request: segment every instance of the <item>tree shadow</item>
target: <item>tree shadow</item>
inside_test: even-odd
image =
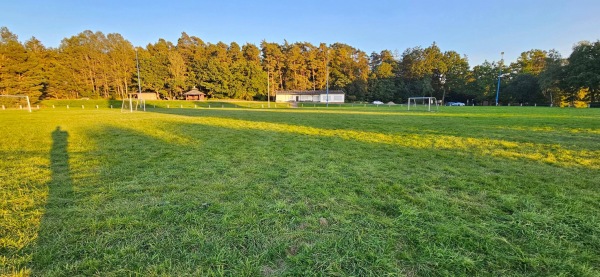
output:
[[[56,254],[52,247],[59,245],[68,247],[68,244],[57,242],[65,239],[65,231],[67,227],[62,226],[63,218],[71,216],[68,210],[73,204],[74,198],[73,183],[69,161],[68,142],[69,133],[61,129],[59,125],[52,133],[52,146],[50,152],[50,158],[51,180],[48,185],[48,196],[44,214],[41,220],[37,243],[34,247],[32,258],[32,275],[37,275],[39,271],[52,264]]]
[[[267,108],[274,109],[286,109],[291,107],[291,103],[274,102],[270,103],[254,101],[239,101],[217,100],[150,100],[146,102],[146,109],[208,109],[231,108],[254,109],[263,109]]]
[[[465,166],[451,167],[446,164],[463,164],[466,158],[454,155],[428,161],[424,168],[432,173],[423,178],[422,172],[411,170],[415,165],[432,156],[419,149],[408,148],[397,151],[393,145],[378,143],[371,144],[334,136],[301,135],[256,128],[228,128],[191,122],[176,122],[163,130],[176,136],[190,138],[189,144],[170,143],[159,134],[152,136],[141,131],[150,126],[136,127],[106,125],[89,131],[87,143],[96,144],[84,159],[98,159],[98,171],[89,179],[80,179],[79,173],[90,169],[89,164],[81,165],[75,153],[70,163],[67,148],[68,134],[58,128],[53,134],[51,157],[52,178],[46,213],[43,218],[37,247],[33,259],[33,275],[89,276],[94,275],[259,275],[261,271],[278,271],[283,275],[317,270],[322,266],[344,264],[346,272],[367,275],[364,268],[383,274],[398,269],[397,259],[408,264],[425,263],[429,253],[438,252],[458,256],[472,255],[463,251],[465,243],[477,255],[498,263],[516,263],[517,248],[496,239],[496,229],[478,226],[479,222],[491,222],[506,230],[514,226],[499,220],[513,220],[513,215],[496,214],[494,209],[504,208],[516,213],[529,208],[519,201],[505,204],[495,191],[504,190],[509,197],[516,199],[525,196],[535,201],[548,189],[541,186],[520,190],[524,186],[515,180],[488,179],[486,166],[476,169]],[[442,270],[461,268],[449,260],[422,270]],[[498,176],[506,175],[522,163],[507,160],[505,167],[498,169]],[[534,244],[553,240],[520,241],[518,246],[529,250]],[[392,263],[359,255],[370,251]],[[523,238],[520,232],[506,234],[510,241]],[[474,181],[459,177],[475,170]],[[315,265],[309,259],[321,254],[321,264]],[[480,211],[482,201],[493,208]],[[510,253],[508,259],[495,253]],[[329,223],[321,224],[320,217],[326,218]],[[363,230],[370,235],[359,234],[354,230]],[[482,247],[480,241],[493,247]],[[373,251],[372,245],[382,245]]]
[[[371,110],[315,109],[202,109],[187,108],[173,108],[167,109],[159,108],[146,110],[149,112],[200,118],[209,116],[232,119],[249,120],[330,129],[358,130],[390,134],[442,135],[468,139],[472,138],[501,140],[519,143],[532,143],[562,141],[569,142],[563,146],[575,150],[580,148],[591,150],[587,140],[581,140],[581,134],[586,132],[593,135],[595,131],[589,126],[595,126],[594,118],[564,117],[559,121],[551,120],[555,115],[551,114],[548,118],[544,118],[526,113],[521,114],[501,115],[491,112],[481,113],[409,113],[397,110],[384,112],[375,112]]]
[[[384,126],[376,131],[368,131],[374,129],[367,124],[361,125],[358,120],[345,120],[338,118],[342,121],[356,123],[358,127],[336,125],[336,120],[324,123],[305,117],[286,117],[290,122],[282,122],[282,117],[266,119],[260,114],[244,115],[230,112],[218,113],[210,113],[204,112],[201,116],[197,115],[170,113],[198,119],[186,121],[190,123],[225,128],[235,130],[255,130],[259,131],[323,137],[340,138],[344,140],[353,140],[357,142],[393,145],[397,147],[430,150],[440,150],[444,152],[459,152],[482,157],[492,156],[497,158],[535,161],[570,168],[574,167],[595,168],[599,166],[596,160],[595,148],[572,147],[547,143],[541,143],[537,140],[530,140],[526,137],[515,139],[500,137],[491,138],[473,133],[454,135],[441,132],[428,133],[410,129],[398,130]]]

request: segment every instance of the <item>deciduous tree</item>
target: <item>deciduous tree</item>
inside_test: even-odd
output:
[[[576,45],[568,59],[568,64],[566,67],[566,77],[565,81],[572,94],[587,88],[587,97],[591,103],[599,100],[597,96],[600,91],[600,41],[593,42],[583,41]]]

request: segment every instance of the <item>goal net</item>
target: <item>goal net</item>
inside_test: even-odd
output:
[[[31,108],[29,97],[25,95],[0,95],[0,105],[2,110],[11,109],[17,109],[26,110],[30,112],[32,111]]]
[[[408,99],[408,110],[419,111],[438,111],[439,109],[439,105],[437,99],[434,97],[411,97],[409,98]]]
[[[146,104],[145,99],[140,99],[137,94],[129,94],[129,97],[122,100],[121,111],[122,112],[131,112],[139,110],[137,109],[145,111],[146,109]]]

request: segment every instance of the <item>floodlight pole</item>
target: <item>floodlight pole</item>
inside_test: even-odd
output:
[[[329,101],[329,49],[327,49],[327,53],[326,55],[327,59],[326,66],[326,107],[328,107]]]
[[[327,71],[326,69],[327,74],[326,83],[326,107],[328,107],[329,101],[329,77],[328,64],[327,66]]]
[[[137,74],[138,80],[138,103],[139,103],[141,95],[141,84],[140,69],[138,55],[137,47],[136,49],[135,47],[136,59]],[[145,103],[144,101],[143,110],[146,111],[145,107]],[[136,108],[137,110],[137,105]]]
[[[136,60],[138,83],[138,93],[141,94],[141,89],[140,72],[139,61],[138,56],[138,52],[136,47],[135,51],[136,55]]]
[[[498,82],[497,87],[496,102],[496,106],[498,106],[499,94],[500,87],[501,81],[502,70],[503,58],[504,52],[501,52],[501,59],[499,67]]]

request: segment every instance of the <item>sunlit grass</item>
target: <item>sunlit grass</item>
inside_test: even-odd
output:
[[[260,108],[281,109],[290,107],[290,103],[279,103],[273,102],[269,103],[257,101],[222,100],[189,101],[181,100],[145,100],[146,110],[159,109],[204,109],[235,108],[250,108],[255,109]],[[38,103],[34,103],[32,107],[34,110],[38,108],[63,110],[68,109],[73,109],[78,110],[85,109],[90,110],[111,108],[109,109],[120,110],[124,100],[89,100],[75,99],[73,100],[48,100]],[[141,102],[132,99],[133,110],[142,110]],[[128,99],[124,102],[128,105]]]
[[[494,139],[484,139],[443,135],[417,134],[405,133],[401,135],[392,135],[380,133],[349,130],[326,129],[295,125],[209,117],[197,117],[193,118],[185,117],[177,120],[168,121],[173,124],[191,122],[212,126],[243,130],[244,129],[291,133],[303,135],[334,137],[371,143],[383,143],[406,147],[424,149],[441,149],[466,152],[481,155],[488,155],[509,158],[520,158],[566,166],[581,166],[598,169],[600,168],[600,149],[576,151],[562,148],[560,144],[526,143]],[[166,141],[184,143],[190,140],[186,138],[182,138],[156,128],[143,128],[139,131],[155,137],[161,137]],[[535,132],[556,130],[550,127],[506,127],[506,129]],[[599,130],[563,128],[563,131],[574,133],[585,133],[596,134]]]
[[[364,132],[351,130],[327,129],[293,125],[230,119],[206,117],[198,117],[193,122],[200,124],[242,130],[246,129],[298,134],[303,135],[330,137],[336,137],[344,139],[372,143],[384,143],[404,147],[435,150],[440,149],[459,151],[481,155],[487,155],[510,158],[521,158],[555,164],[562,166],[582,166],[600,170],[600,150],[588,150],[576,151],[564,149],[558,144],[549,145],[532,143],[521,143],[503,140],[469,138],[443,135],[432,135],[414,134],[392,135],[370,132]],[[190,122],[190,120],[184,120],[174,122]]]
[[[512,118],[535,119],[549,119],[553,118],[572,119],[592,119],[597,118],[597,112],[593,109],[587,109],[574,112],[574,109],[558,108],[554,109],[544,108],[527,108],[519,107],[511,108],[503,107],[499,108],[493,107],[441,107],[439,111],[426,112],[424,111],[411,111],[407,110],[406,106],[388,106],[386,105],[379,107],[372,105],[364,107],[357,105],[353,107],[348,104],[342,104],[342,108],[334,106],[326,109],[322,107],[318,108],[310,108],[312,107],[293,109],[272,109],[268,112],[279,113],[298,113],[302,114],[307,113],[363,115],[372,115],[379,116],[384,115],[388,116],[448,118],[458,117],[467,118]],[[264,110],[250,109],[246,110],[250,112],[264,112]]]
[[[595,276],[600,272],[600,211],[598,186],[600,146],[598,110],[547,109],[547,117],[538,109],[479,109],[456,109],[433,113],[411,113],[395,107],[274,109],[220,108],[158,109],[143,113],[121,113],[115,109],[53,109],[47,107],[31,114],[18,111],[1,111],[0,170],[0,274],[46,276],[194,275],[267,276],[290,275],[422,276],[435,275],[540,275]],[[57,139],[57,126],[64,135]]]
[[[530,132],[544,132],[553,133],[551,132],[558,133],[576,133],[574,134],[580,133],[587,134],[600,135],[600,130],[596,129],[586,128],[579,128],[557,127],[528,127],[520,126],[516,127],[500,126],[496,126],[495,128],[506,130],[514,130]]]

